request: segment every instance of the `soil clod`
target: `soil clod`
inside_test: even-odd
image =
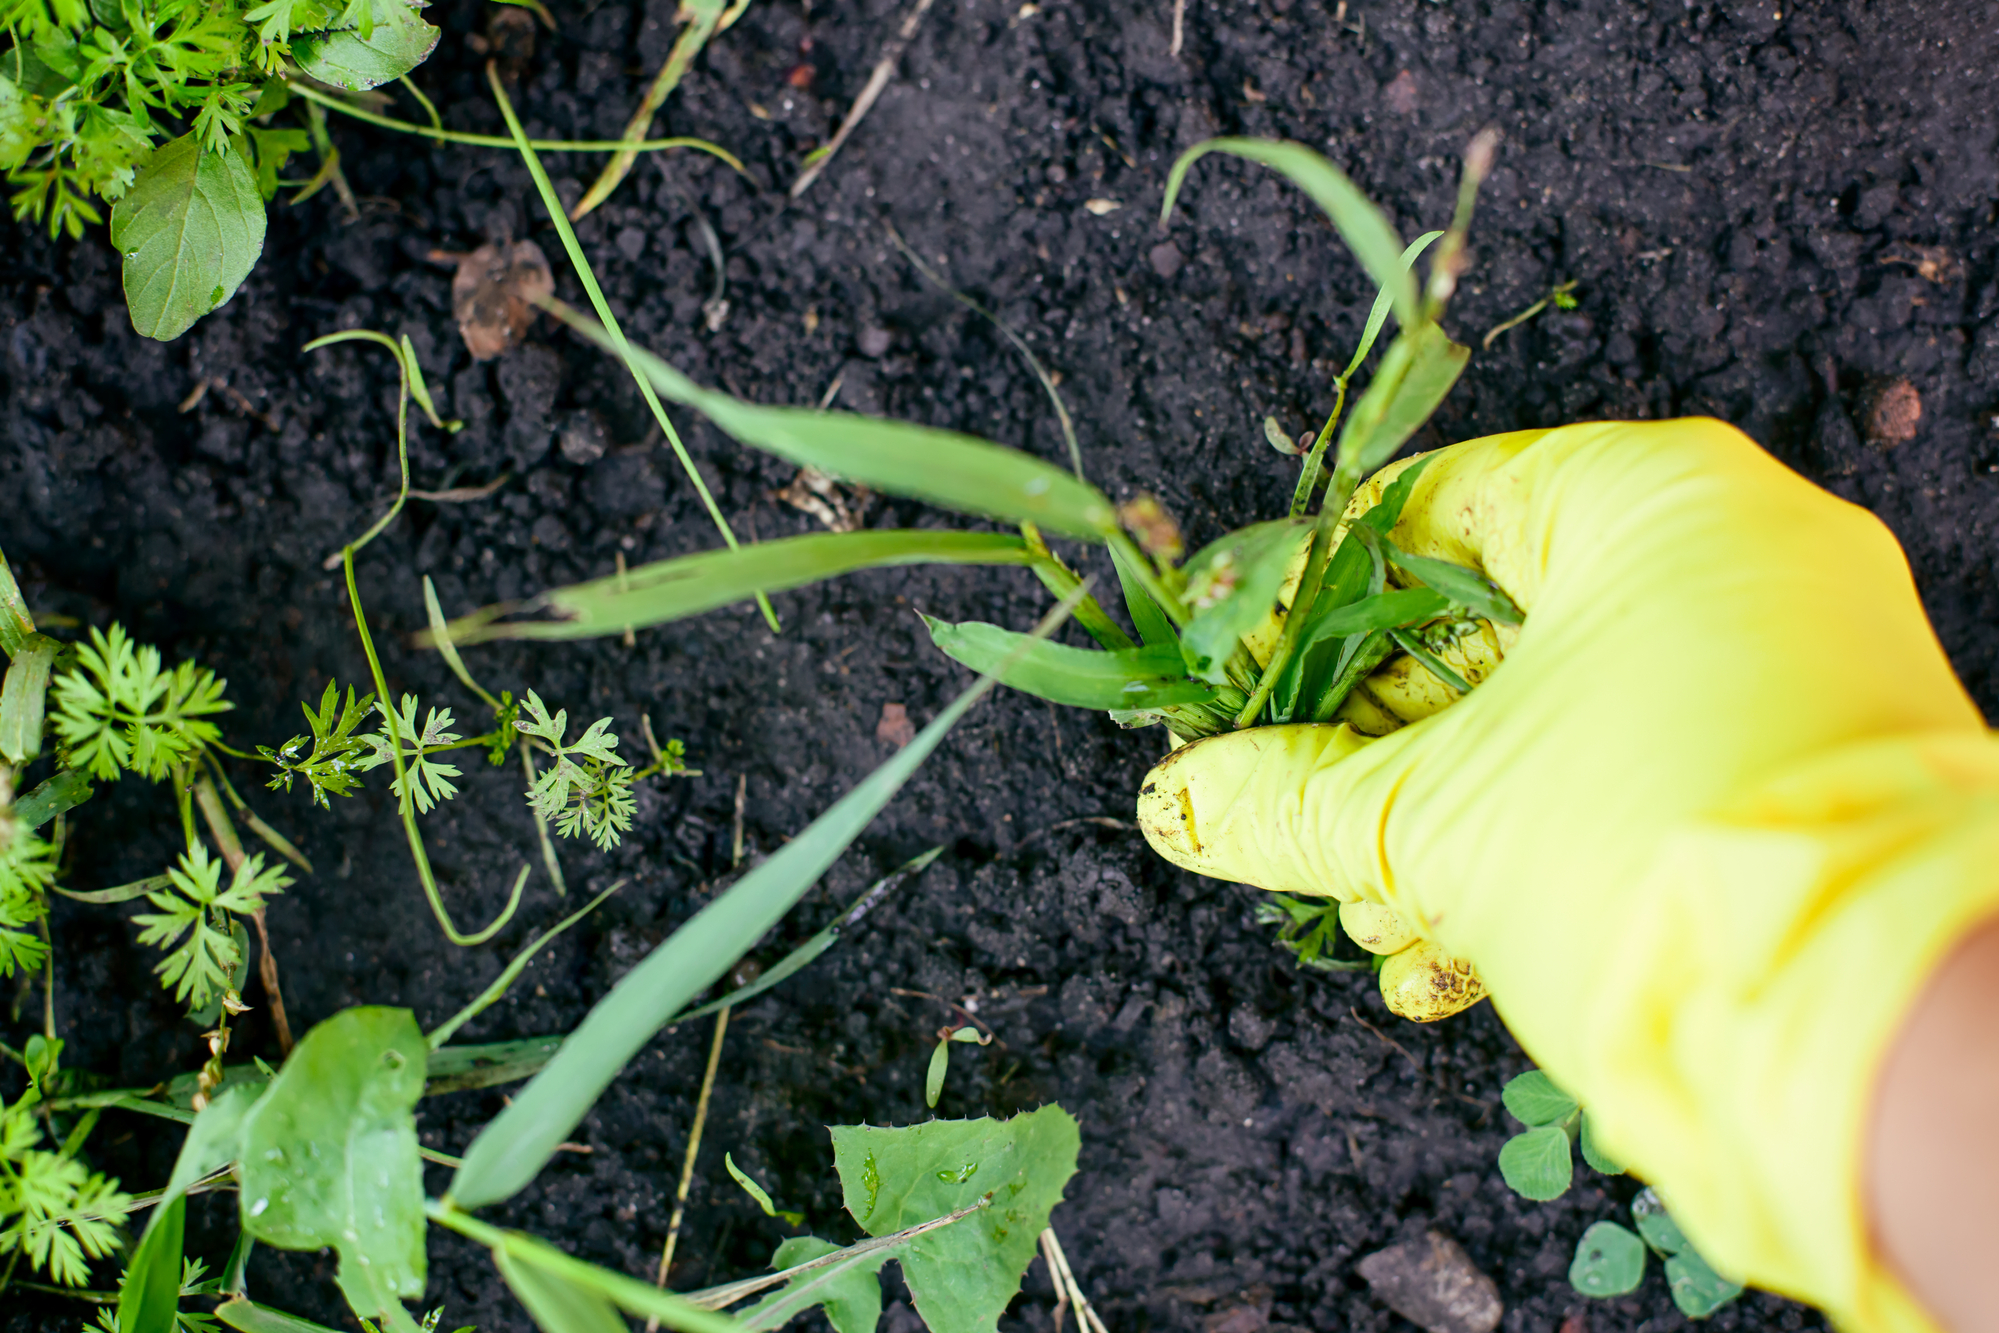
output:
[[[1357,1269],[1373,1290],[1389,1307],[1431,1333],[1489,1333],[1499,1325],[1504,1309],[1494,1280],[1476,1268],[1458,1243],[1432,1230],[1421,1239],[1392,1246],[1362,1258]]]

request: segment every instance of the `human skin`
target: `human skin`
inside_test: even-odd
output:
[[[1909,1289],[1950,1333],[1999,1333],[1999,1169],[1999,917],[1985,922],[1948,955],[1921,993],[1882,1064],[1866,1147],[1865,1175],[1869,1220],[1877,1248]]]

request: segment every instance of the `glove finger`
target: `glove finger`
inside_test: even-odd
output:
[[[1376,741],[1343,724],[1298,724],[1257,728],[1205,738],[1176,749],[1149,772],[1138,797],[1138,821],[1149,843],[1162,857],[1186,869],[1215,878],[1292,894],[1394,903],[1378,831],[1402,777],[1421,752],[1425,727],[1411,728]]]

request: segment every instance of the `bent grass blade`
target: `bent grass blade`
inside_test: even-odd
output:
[[[1023,452],[965,434],[911,423],[808,408],[757,405],[702,387],[656,356],[632,347],[631,362],[664,397],[694,408],[742,443],[881,492],[916,498],[962,512],[1036,526],[1082,539],[1103,540],[1118,530],[1113,506],[1103,494],[1060,467]],[[544,307],[575,330],[611,351],[622,350],[609,334],[559,302]]]
[[[610,577],[547,591],[523,606],[497,603],[448,623],[451,643],[463,645],[498,639],[570,639],[611,635],[694,616],[743,600],[757,591],[778,592],[863,569],[916,563],[1027,564],[1034,558],[1022,539],[1010,534],[915,530],[867,530],[851,533],[818,533],[653,562]],[[520,609],[546,610],[558,619],[504,622],[497,618]],[[419,645],[439,646],[433,630],[417,635]]]
[[[784,916],[859,835],[971,707],[998,682],[988,675],[963,692],[905,748],[877,769],[790,842],[693,917],[621,979],[565,1041],[550,1064],[471,1142],[446,1201],[457,1208],[479,1207],[509,1198],[532,1180],[637,1050]],[[1045,637],[1073,610],[1073,597],[1046,616],[1036,631]]]
[[[1377,284],[1389,294],[1391,304],[1405,329],[1415,324],[1419,318],[1417,285],[1402,261],[1403,243],[1386,216],[1340,169],[1314,151],[1296,142],[1217,137],[1187,149],[1171,168],[1160,220],[1165,225],[1190,167],[1208,153],[1221,152],[1266,165],[1284,175],[1314,200],[1339,232],[1344,242]]]
[[[1086,649],[1053,643],[982,622],[949,623],[927,616],[922,617],[936,646],[953,659],[977,671],[993,673],[1004,685],[1058,704],[1104,710],[1136,710],[1214,700],[1216,691],[1204,683],[1186,679],[1179,651],[1167,645],[1112,651]]]

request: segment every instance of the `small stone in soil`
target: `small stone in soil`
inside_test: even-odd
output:
[[[876,738],[899,749],[913,741],[915,737],[915,727],[908,715],[905,705],[898,703],[884,703],[876,729]]]
[[[1499,1325],[1504,1309],[1495,1282],[1476,1268],[1458,1244],[1433,1230],[1420,1239],[1392,1246],[1361,1259],[1357,1269],[1375,1293],[1389,1307],[1431,1333],[1489,1333]]]
[[[1148,262],[1155,273],[1163,279],[1170,279],[1176,275],[1184,261],[1181,253],[1173,242],[1166,241],[1153,246],[1148,252]]]
[[[1863,415],[1863,429],[1870,443],[1879,448],[1891,448],[1911,440],[1917,433],[1922,413],[1921,397],[1916,387],[1907,378],[1896,378],[1875,386],[1869,393]]]

